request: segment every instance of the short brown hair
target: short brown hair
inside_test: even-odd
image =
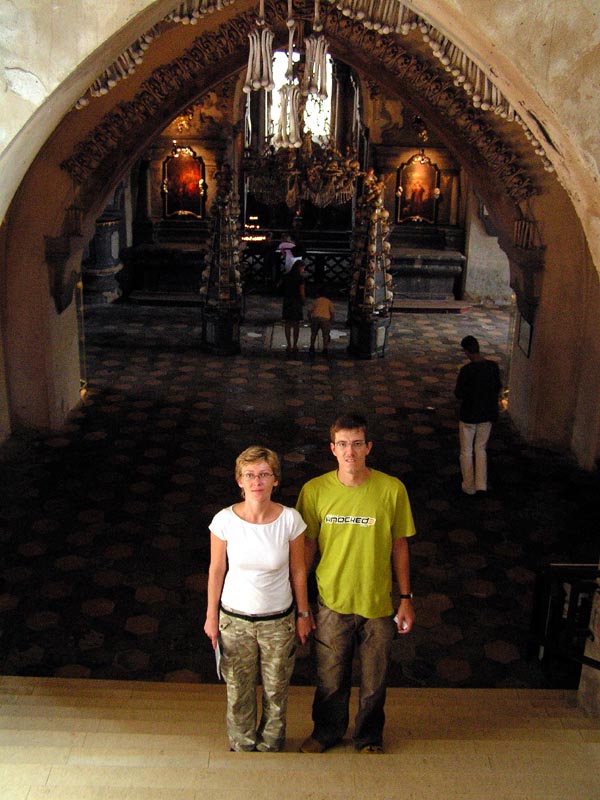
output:
[[[236,480],[240,480],[243,472],[248,465],[264,461],[268,463],[276,479],[279,483],[281,475],[280,461],[276,453],[270,449],[257,445],[253,445],[241,452],[236,459],[235,466],[235,474]]]
[[[368,441],[367,429],[368,425],[366,418],[359,414],[353,413],[347,413],[339,416],[330,427],[330,440],[333,444],[335,441],[335,435],[338,431],[348,429],[362,429],[364,433],[365,441]]]

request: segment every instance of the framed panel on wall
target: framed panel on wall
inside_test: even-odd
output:
[[[440,171],[425,154],[423,148],[419,153],[415,154],[406,162],[400,165],[397,172],[396,207],[396,223],[413,222],[425,222],[433,224],[437,223],[437,205],[440,194],[439,183]]]
[[[529,358],[531,349],[531,345],[533,330],[532,325],[521,315],[519,316],[518,337],[518,345],[520,350]]]
[[[171,154],[163,162],[162,186],[163,206],[163,214],[165,218],[190,217],[201,219],[205,217],[206,188],[205,173],[205,166],[202,158],[190,147],[178,147],[175,142]]]

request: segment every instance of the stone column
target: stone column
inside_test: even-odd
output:
[[[217,195],[212,209],[213,223],[212,243],[207,258],[207,265],[202,275],[200,293],[202,300],[202,344],[204,348],[221,355],[234,355],[240,351],[240,329],[242,296],[240,271],[239,198],[233,187],[233,177],[229,165],[225,164],[217,171]]]
[[[370,171],[365,178],[363,194],[359,201],[353,237],[352,254],[353,275],[350,292],[349,313],[350,335],[349,354],[359,358],[367,359],[384,356],[388,330],[390,326],[393,295],[391,289],[391,275],[387,270],[390,264],[390,247],[387,241],[389,212],[385,210],[383,200],[383,183]]]
[[[84,301],[86,305],[98,305],[112,303],[121,296],[121,289],[116,279],[116,275],[124,268],[120,258],[121,243],[120,238],[121,214],[111,212],[103,215],[96,223],[96,232],[89,245],[88,252],[88,257],[83,259],[82,266]]]

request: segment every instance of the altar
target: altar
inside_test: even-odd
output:
[[[446,300],[451,299],[458,299],[461,292],[461,280],[466,258],[462,253],[452,250],[441,250],[397,248],[393,254],[390,271],[392,275],[392,289],[396,299]]]

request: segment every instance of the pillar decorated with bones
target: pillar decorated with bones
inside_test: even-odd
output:
[[[358,201],[352,245],[352,276],[349,305],[350,339],[348,350],[350,354],[360,358],[382,357],[385,352],[385,346],[391,318],[393,295],[391,288],[390,259],[390,244],[386,240],[389,233],[389,212],[384,208],[383,195],[384,186],[371,169],[365,174],[362,197]]]
[[[240,255],[241,243],[239,229],[240,206],[237,194],[234,190],[232,171],[228,164],[224,164],[216,174],[217,192],[211,211],[213,228],[210,245],[201,279],[200,294],[203,301],[202,310],[202,342],[205,347],[221,354],[234,354],[240,351],[240,324],[242,300],[240,269]]]

